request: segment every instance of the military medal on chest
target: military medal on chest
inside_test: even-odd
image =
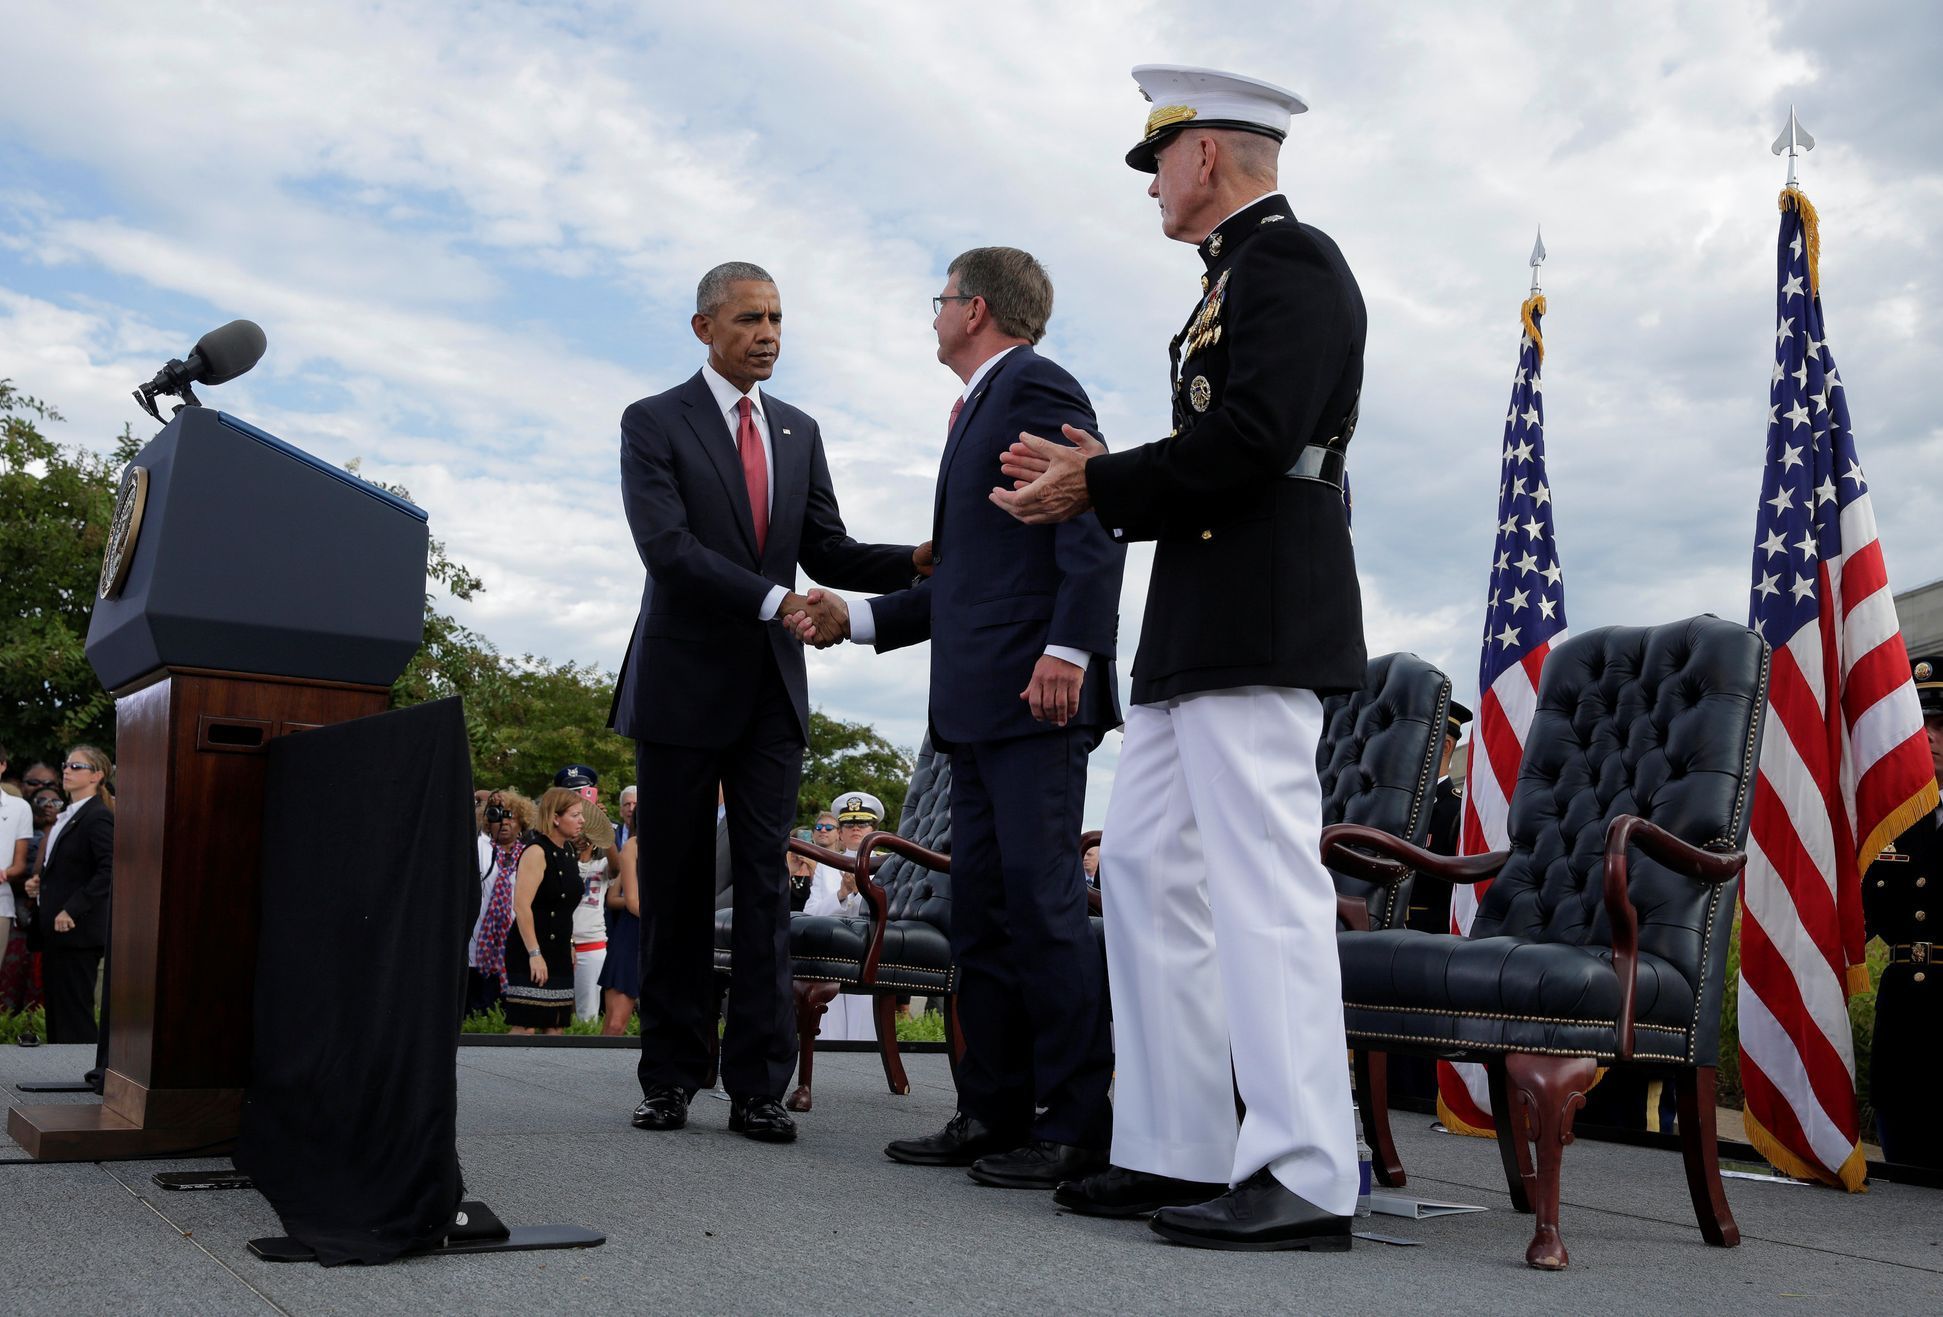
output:
[[[1185,342],[1185,355],[1191,356],[1219,342],[1222,334],[1220,318],[1225,301],[1225,291],[1232,271],[1223,271],[1203,300],[1202,307],[1190,326]]]

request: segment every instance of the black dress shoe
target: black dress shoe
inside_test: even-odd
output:
[[[1149,1228],[1174,1243],[1230,1251],[1308,1250],[1313,1251],[1345,1251],[1351,1249],[1351,1218],[1326,1212],[1285,1188],[1265,1168],[1220,1197],[1195,1206],[1161,1208],[1154,1214]]]
[[[939,1133],[921,1138],[896,1140],[885,1146],[885,1154],[892,1160],[907,1164],[930,1166],[969,1166],[981,1157],[1018,1148],[1024,1136],[996,1130],[962,1111],[955,1113]]]
[[[690,1096],[684,1088],[675,1085],[660,1084],[649,1087],[641,1103],[633,1111],[632,1122],[634,1128],[655,1131],[669,1131],[681,1129],[686,1125]]]
[[[1074,1213],[1098,1217],[1119,1218],[1149,1215],[1163,1207],[1192,1205],[1206,1202],[1227,1192],[1226,1183],[1183,1180],[1112,1166],[1103,1171],[1080,1180],[1061,1182],[1054,1192],[1055,1202]]]
[[[778,1099],[768,1096],[751,1098],[732,1097],[728,1125],[729,1129],[757,1141],[781,1143],[794,1141],[797,1136],[796,1124]]]
[[[1036,1140],[1007,1152],[988,1155],[973,1162],[968,1173],[973,1180],[989,1186],[1021,1189],[1052,1190],[1061,1182],[1082,1178],[1107,1166],[1106,1155],[1099,1150]]]

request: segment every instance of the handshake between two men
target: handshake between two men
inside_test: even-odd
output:
[[[792,592],[787,595],[778,610],[778,617],[785,627],[803,643],[821,649],[840,643],[850,636],[849,606],[840,594],[813,587],[806,596]],[[930,540],[917,546],[912,555],[913,567],[919,578],[930,578],[935,565]]]

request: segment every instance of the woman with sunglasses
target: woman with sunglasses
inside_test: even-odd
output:
[[[95,1043],[98,1038],[95,1017],[95,984],[109,934],[114,828],[110,759],[93,746],[79,745],[70,749],[60,767],[69,803],[47,831],[27,893],[38,900],[37,924],[43,952],[47,1037],[49,1043]]]

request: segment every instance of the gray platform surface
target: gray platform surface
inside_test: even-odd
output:
[[[456,1313],[479,1312],[910,1313],[1381,1312],[1508,1313],[1829,1310],[1906,1313],[1943,1311],[1943,1192],[1880,1183],[1860,1197],[1783,1183],[1729,1181],[1728,1193],[1746,1242],[1733,1251],[1707,1248],[1693,1226],[1678,1154],[1580,1141],[1566,1152],[1563,1229],[1575,1265],[1561,1276],[1533,1273],[1521,1265],[1530,1219],[1510,1212],[1490,1143],[1432,1133],[1428,1118],[1397,1113],[1399,1143],[1415,1194],[1487,1205],[1488,1213],[1418,1222],[1375,1216],[1368,1228],[1423,1241],[1416,1249],[1360,1243],[1348,1254],[1217,1254],[1165,1245],[1140,1222],[1100,1222],[1056,1212],[1047,1195],[980,1188],[958,1171],[900,1167],[880,1155],[886,1139],[936,1129],[953,1110],[950,1076],[942,1056],[909,1057],[913,1094],[890,1096],[872,1054],[819,1057],[816,1105],[794,1146],[757,1145],[725,1132],[727,1104],[701,1095],[684,1132],[636,1133],[626,1120],[637,1095],[627,1050],[477,1049],[460,1051],[460,1151],[469,1190],[514,1224],[574,1223],[607,1232],[609,1244],[594,1250],[411,1260],[371,1269],[260,1263],[245,1251],[248,1238],[283,1233],[270,1207],[256,1192],[168,1193],[151,1185],[156,1170],[226,1168],[222,1160],[53,1165],[14,1164],[20,1149],[0,1138],[0,1305],[10,1313]],[[72,1077],[89,1063],[86,1048],[0,1049],[0,1098],[18,1103],[13,1081]]]

